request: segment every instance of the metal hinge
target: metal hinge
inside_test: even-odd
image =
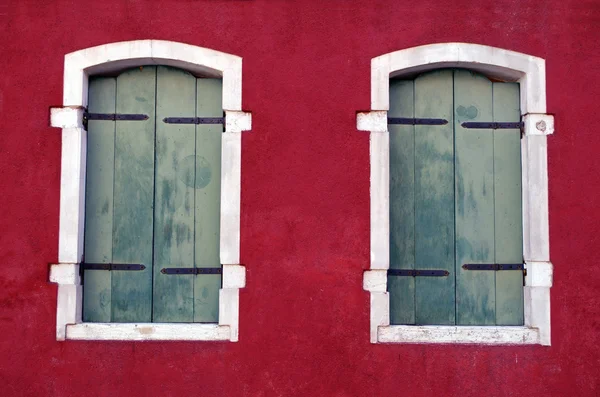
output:
[[[466,270],[488,270],[492,271],[515,270],[525,270],[524,264],[520,263],[514,264],[462,264],[462,268]]]
[[[83,270],[99,270],[112,271],[116,270],[131,271],[138,271],[145,270],[146,266],[142,264],[128,264],[106,263],[81,263],[79,267]]]
[[[409,118],[389,117],[387,120],[388,124],[401,125],[444,125],[448,123],[448,121],[444,119],[430,118]]]
[[[87,131],[88,120],[111,121],[117,121],[115,120],[124,121],[141,121],[146,120],[150,117],[145,114],[127,114],[105,113],[92,113],[84,112],[82,123]]]
[[[163,268],[161,271],[162,274],[173,275],[197,275],[218,274],[222,274],[222,268]]]
[[[449,272],[445,270],[427,270],[405,269],[388,269],[387,274],[389,276],[397,276],[420,277],[444,277],[449,275]]]
[[[225,117],[167,117],[163,119],[163,123],[172,124],[197,124],[195,125],[202,124],[225,124]]]
[[[471,129],[493,129],[495,130],[500,129],[520,129],[521,139],[524,135],[524,122],[464,122],[460,125],[464,128]]]

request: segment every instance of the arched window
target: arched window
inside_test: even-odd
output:
[[[142,40],[107,44],[78,51],[65,55],[64,107],[51,109],[51,126],[62,128],[62,144],[59,249],[59,263],[51,266],[50,280],[58,284],[57,317],[57,339],[136,340],[238,340],[239,290],[245,286],[245,267],[239,264],[240,213],[241,132],[251,129],[251,115],[241,110],[241,57],[186,44],[156,40]]]
[[[546,114],[545,60],[520,53],[475,44],[448,43],[427,45],[390,53],[371,59],[371,111],[357,114],[357,129],[370,132],[371,198],[371,265],[364,275],[364,288],[371,293],[371,343],[437,343],[550,344],[550,288],[552,284],[552,265],[549,260],[547,169],[546,135],[553,133],[553,117]]]

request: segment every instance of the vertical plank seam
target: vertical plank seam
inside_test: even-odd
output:
[[[156,182],[157,160],[156,156],[157,150],[156,151],[157,143],[157,134],[158,102],[158,67],[154,67],[155,80],[154,107],[154,122],[153,135],[154,139],[153,156],[153,182],[152,205],[152,234],[151,257],[152,262],[149,266],[149,270],[151,274],[150,319],[150,323],[154,322],[154,304],[155,282],[155,234],[155,225],[156,191]]]
[[[453,132],[452,130],[453,150],[453,196],[453,224],[454,228],[453,239],[453,254],[452,258],[454,263],[453,268],[454,272],[454,306],[455,310],[454,321],[454,325],[458,325],[458,309],[457,311],[458,303],[457,289],[458,277],[458,271],[456,265],[456,240],[457,236],[456,225],[456,132],[455,109],[455,79],[456,69],[454,69],[452,73],[452,104],[451,115]]]
[[[116,165],[117,128],[117,123],[116,119],[113,123],[113,159],[112,166],[113,170],[112,181],[113,186],[112,193],[112,209],[111,242],[111,262],[113,262],[114,257],[115,223],[115,207],[114,209],[115,201],[115,189],[116,169]],[[113,304],[114,306],[113,294],[114,290],[113,285],[113,273],[109,271],[110,283],[110,293],[111,297],[110,304],[110,322],[113,322],[114,319],[113,314]],[[114,98],[115,98],[114,105],[114,113],[117,114],[118,102],[117,104],[118,96],[118,79],[116,76],[114,79],[115,83]]]
[[[495,159],[496,161],[495,144],[495,130],[491,130],[492,138],[492,171],[493,215],[493,235],[494,263],[498,263],[497,257],[496,244],[496,183]],[[497,284],[497,275],[494,271],[494,296],[495,302],[494,324],[498,326],[498,307]],[[496,118],[494,102],[494,91],[495,83],[492,82],[491,85],[492,104],[491,108],[492,112],[492,120],[497,122]]]
[[[197,145],[197,139],[200,126],[201,125],[197,124],[194,127],[194,164],[193,203],[193,222],[192,267],[196,268],[196,202],[197,190],[196,186],[197,154],[198,150]],[[195,322],[196,316],[195,285],[197,276],[192,276],[193,280],[191,288],[192,290],[192,323]],[[198,78],[194,78],[194,116],[199,118],[198,111]]]
[[[412,268],[416,270],[416,198],[416,130],[416,126],[412,126],[413,150],[413,179],[412,183],[413,187],[413,212],[412,221],[413,243],[413,264]],[[416,303],[417,295],[417,286],[418,284],[416,278],[413,278],[413,323],[417,324],[417,307]],[[412,118],[416,117],[416,78],[412,80],[413,105]]]

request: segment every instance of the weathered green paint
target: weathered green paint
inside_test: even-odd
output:
[[[115,122],[90,120],[88,124],[87,141],[85,228],[84,243],[85,261],[92,263],[110,263],[112,259],[113,227],[113,189]],[[111,272],[87,270],[84,273],[83,308],[83,321],[92,322],[111,322]],[[115,102],[116,96],[116,78],[100,78],[90,79],[88,108],[89,112],[104,113],[114,113],[116,108]]]
[[[454,74],[455,142],[455,180],[456,286],[456,308],[458,325],[495,325],[495,271],[475,271],[461,269],[464,263],[494,263],[494,196],[493,129],[464,129],[460,124],[469,121],[492,121],[492,83],[486,77],[463,70],[456,70]]]
[[[195,204],[195,219],[194,223],[195,239],[194,263],[196,267],[220,267],[220,205],[221,183],[221,155],[222,125],[196,125],[195,181],[194,186]],[[213,323],[218,322],[218,313],[219,291],[221,284],[221,275],[199,275],[194,277],[194,322],[206,322]],[[222,79],[196,79],[196,117],[221,117],[223,113],[222,104]]]
[[[390,134],[390,268],[414,268],[421,269],[447,269],[451,275],[446,278],[417,277],[415,281],[409,277],[388,277],[388,290],[390,294],[390,319],[393,324],[523,325],[523,274],[518,271],[468,271],[461,268],[464,263],[520,263],[522,259],[522,224],[520,138],[518,130],[465,129],[460,124],[466,121],[519,121],[519,86],[515,83],[493,83],[483,76],[464,70],[443,70],[418,76],[413,82],[390,80],[390,117],[421,117],[444,118],[450,121],[447,126],[389,126]]]
[[[390,151],[389,155],[390,205],[390,269],[414,269],[415,259],[415,219],[414,215],[415,207],[414,173],[415,157],[415,127],[407,125],[388,125],[389,133]],[[415,279],[411,277],[388,277],[388,291],[390,295],[390,318],[391,324],[415,324]],[[390,104],[389,117],[414,117],[414,81],[390,80]]]
[[[116,113],[139,113],[148,115],[150,119],[143,121],[116,121],[116,128],[114,166],[114,190],[113,259],[115,263],[143,263],[147,268],[142,271],[112,271],[112,322],[150,322],[152,314],[152,262],[154,179],[154,135],[156,67],[150,66],[128,70],[117,77]]]
[[[194,267],[194,200],[195,162],[196,132],[194,124],[169,124],[162,122],[163,118],[180,116],[189,117],[195,115],[196,89],[195,78],[187,72],[167,67],[159,66],[157,70],[156,143],[154,229],[154,280],[153,321],[158,322],[194,322],[194,275],[167,275],[160,272],[164,267]]]
[[[522,208],[520,131],[517,129],[498,131],[494,133],[495,239],[495,263],[521,263],[523,259],[522,246]],[[496,273],[496,325],[523,325],[523,273],[519,271],[501,271]],[[493,103],[494,121],[520,122],[519,95],[519,85],[515,83],[493,83]]]
[[[417,277],[415,281],[416,324],[454,324],[455,317],[454,246],[454,162],[452,80],[452,70],[442,70],[420,76],[415,79],[415,118],[443,118],[449,121],[448,125],[436,126],[415,126],[415,268],[420,269],[444,269],[450,272],[449,277]]]
[[[107,322],[217,322],[221,275],[166,275],[160,272],[164,267],[220,267],[220,239],[221,125],[165,124],[162,118],[177,116],[222,117],[222,81],[217,79],[197,79],[188,73],[168,67],[147,66],[129,70],[114,78],[107,77],[91,79],[89,91],[89,111],[100,113],[141,113],[150,116],[146,121],[89,121],[86,204],[85,256],[88,263],[143,263],[147,268],[142,271],[86,271],[84,277],[84,321]]]

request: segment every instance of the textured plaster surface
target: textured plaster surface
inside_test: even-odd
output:
[[[510,0],[401,2],[389,0],[361,1],[221,1],[151,2],[116,0],[89,2],[28,0],[0,2],[0,205],[3,210],[0,219],[0,376],[3,396],[159,395],[288,396],[371,396],[394,395],[597,396],[600,388],[600,267],[595,263],[600,251],[600,216],[596,206],[600,183],[600,127],[590,120],[598,110],[600,59],[597,49],[598,2],[587,0],[516,1]],[[251,109],[253,132],[242,137],[241,261],[246,267],[247,287],[240,291],[240,342],[233,344],[226,342],[56,342],[55,337],[56,285],[48,282],[48,264],[57,262],[61,131],[49,127],[49,107],[61,105],[64,54],[103,43],[150,38],[178,41],[239,55],[244,59],[242,109]],[[372,345],[369,341],[369,294],[362,289],[363,271],[369,268],[369,134],[356,131],[356,111],[370,109],[370,59],[381,54],[418,45],[450,41],[479,43],[534,55],[546,59],[548,113],[555,115],[554,134],[548,138],[550,233],[554,280],[552,292],[552,346]]]

